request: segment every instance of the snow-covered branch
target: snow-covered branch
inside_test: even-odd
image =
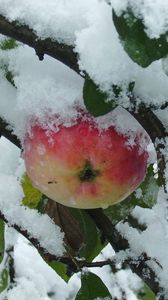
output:
[[[4,121],[1,117],[0,120],[0,135],[5,137],[6,138],[18,147],[21,148],[21,145],[19,140],[16,135],[13,134],[9,124],[6,123],[5,120]]]
[[[79,73],[79,70],[77,60],[77,56],[74,52],[72,47],[56,41],[54,41],[50,38],[45,39],[41,39],[34,33],[32,29],[25,25],[22,25],[15,21],[11,22],[4,17],[5,16],[0,15],[0,33],[14,39],[27,45],[35,49],[35,51],[41,61],[44,57],[44,53],[58,60],[66,65],[78,73]]]
[[[88,210],[89,215],[93,218],[95,222],[98,227],[103,232],[103,236],[108,239],[115,251],[117,252],[121,250],[125,250],[129,248],[128,241],[122,237],[115,227],[103,213],[101,210],[97,209],[98,210]],[[154,271],[148,264],[148,258],[145,254],[142,254],[142,258],[138,257],[136,259],[132,257],[128,259],[125,261],[126,265],[130,267],[133,272],[134,272],[144,280],[144,281],[151,289],[156,295],[159,293],[161,298],[157,298],[160,300],[163,299],[161,293],[162,295],[162,288],[160,287],[157,275]],[[145,275],[148,274],[148,276]]]

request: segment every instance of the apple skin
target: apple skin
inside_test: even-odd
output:
[[[146,173],[148,156],[147,151],[140,151],[141,135],[138,133],[135,139],[135,144],[131,147],[127,147],[128,137],[120,133],[112,126],[105,130],[100,131],[91,121],[80,118],[75,125],[68,127],[60,126],[57,132],[45,129],[38,123],[32,127],[31,134],[27,134],[25,138],[23,155],[27,172],[32,182],[32,184],[48,197],[64,205],[77,208],[88,209],[101,207],[105,208],[123,200],[136,189],[143,180]],[[150,140],[146,133],[146,139]]]

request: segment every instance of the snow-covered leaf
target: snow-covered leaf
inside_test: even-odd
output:
[[[136,191],[129,196],[123,201],[122,202],[115,205],[111,206],[104,210],[105,213],[110,219],[113,224],[117,224],[120,221],[125,219],[132,211],[135,207],[136,205],[141,207],[148,208],[152,208],[155,203],[156,203],[159,189],[158,183],[154,176],[153,167],[153,165],[152,165],[148,167],[148,170],[146,176],[144,180],[141,184]]]
[[[132,10],[128,8],[122,15],[118,16],[113,9],[113,21],[120,38],[123,46],[125,50],[128,54],[132,60],[143,67],[147,67],[149,65],[154,61],[164,57],[168,54],[168,49],[167,34],[161,35],[158,39],[154,38],[149,38],[146,32],[146,28],[145,27],[142,19],[136,18]]]
[[[0,220],[0,263],[1,263],[3,259],[5,246],[5,242],[4,235],[5,225],[3,220]]]
[[[154,175],[153,168],[152,164],[148,169],[147,175],[142,183],[139,188],[141,195],[138,196],[138,200],[137,205],[144,207],[151,208],[155,205],[157,200],[159,189],[159,187],[158,182]],[[137,193],[136,194],[137,196]]]
[[[17,47],[17,44],[15,40],[11,38],[5,38],[1,40],[0,43],[0,49],[3,50],[9,50]]]
[[[92,79],[91,79],[87,76],[85,80],[83,91],[83,96],[85,105],[88,111],[95,117],[106,114],[107,113],[111,111],[117,106],[115,96],[113,100],[109,99],[108,100],[108,95],[100,90],[98,86],[94,83]],[[116,90],[117,92],[117,88],[116,86]]]

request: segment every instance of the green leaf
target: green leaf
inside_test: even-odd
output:
[[[120,221],[125,219],[132,211],[137,205],[141,207],[148,208],[152,208],[155,203],[156,203],[159,189],[158,183],[156,179],[154,178],[153,165],[149,165],[146,176],[144,180],[138,188],[141,193],[141,196],[137,197],[136,195],[136,191],[129,196],[123,201],[119,203],[109,207],[108,208],[104,210],[104,212],[109,218],[114,225],[118,223]]]
[[[2,63],[4,62],[0,62],[0,68],[2,71],[4,75],[4,76],[8,81],[10,83],[16,88],[14,80],[14,77],[11,71],[9,71],[8,66],[9,65]]]
[[[23,189],[25,197],[23,198],[22,203],[24,205],[30,208],[37,208],[42,197],[42,193],[40,191],[33,187],[33,186],[27,174],[25,173],[21,181],[21,185]]]
[[[143,67],[147,67],[149,65],[154,61],[164,57],[168,54],[168,49],[167,34],[161,35],[158,39],[154,38],[150,39],[146,33],[146,29],[143,23],[143,20],[139,18],[136,18],[133,12],[129,7],[121,16],[117,16],[113,9],[113,21],[123,46],[125,50],[132,60]]]
[[[86,77],[83,90],[83,96],[85,105],[88,111],[95,117],[106,114],[111,111],[117,106],[115,96],[114,99],[108,99],[108,95],[100,90],[98,86],[87,76]],[[120,91],[120,88],[116,86],[114,86],[116,93],[117,95]]]
[[[128,88],[128,94],[133,92],[135,85],[135,81],[133,81],[129,83]]]
[[[16,42],[17,41],[11,38],[7,38],[3,39],[0,43],[0,49],[3,50],[8,50],[16,48],[18,46]]]
[[[86,273],[82,274],[81,279],[81,287],[76,296],[75,300],[94,300],[97,298],[104,298],[108,297],[109,300],[113,298],[112,297],[109,291],[105,285],[102,281],[98,276],[94,274],[89,272],[90,273]]]
[[[83,210],[70,208],[71,211],[74,216],[75,217],[76,217],[79,222],[81,227],[84,234],[85,239],[85,243],[84,245],[80,251],[80,256],[83,257],[88,261],[92,261],[100,252],[105,246],[105,244],[101,242],[100,235],[95,223],[87,213]]]
[[[5,244],[5,240],[4,236],[5,232],[4,234],[5,229],[5,225],[4,221],[0,219],[0,264],[2,261],[4,256]]]
[[[13,49],[17,47],[18,47],[18,46],[17,42],[14,39],[10,38],[6,38],[6,36],[4,39],[0,41],[0,50],[4,50],[2,51],[9,50]],[[0,67],[3,71],[4,73],[4,75],[9,82],[15,87],[16,87],[14,81],[14,77],[12,73],[9,69],[9,68],[8,64],[0,63],[1,64]]]
[[[14,80],[13,77],[14,79],[12,72],[8,70],[6,70],[5,76],[8,81],[9,82],[15,87],[16,87],[15,84]]]
[[[159,189],[158,181],[157,180],[154,176],[153,167],[153,165],[150,165],[146,176],[144,180],[140,186],[141,192],[142,192],[142,196],[137,200],[137,205],[148,208],[152,208],[156,203]]]
[[[144,285],[144,288],[139,291],[138,296],[137,294],[138,300],[156,300],[156,298],[154,294],[151,290],[147,285]]]
[[[8,284],[8,271],[5,269],[4,269],[1,274],[0,277],[0,294],[2,292],[7,288]]]
[[[36,210],[42,214],[45,213],[45,208],[48,202],[48,198],[44,195],[42,195],[42,196],[37,204],[38,205],[34,208],[38,209]]]
[[[124,220],[132,211],[135,208],[136,204],[136,200],[134,194],[132,194],[129,196],[123,201],[114,205],[110,206],[106,209],[104,209],[104,212],[105,214],[110,220],[113,224],[114,225],[115,225],[122,220]]]
[[[49,298],[53,298],[55,296],[55,292],[51,291],[47,293],[47,295]]]
[[[68,271],[67,266],[64,264],[60,262],[54,261],[50,261],[52,262],[47,262],[50,267],[66,282],[68,282],[70,277],[67,275]]]

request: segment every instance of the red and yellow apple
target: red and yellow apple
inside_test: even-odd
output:
[[[27,134],[24,143],[24,150],[23,155],[25,162],[27,172],[34,186],[50,198],[64,205],[72,207],[87,209],[100,207],[105,208],[125,199],[128,195],[134,191],[143,180],[146,172],[147,166],[148,154],[146,150],[141,151],[141,135],[138,133],[135,139],[135,143],[130,147],[128,147],[128,137],[118,132],[114,126],[112,126],[105,130],[99,130],[97,126],[93,123],[92,118],[79,118],[76,124],[70,127],[60,126],[57,132],[48,129],[44,129],[39,123],[33,126],[31,130],[31,134]]]

